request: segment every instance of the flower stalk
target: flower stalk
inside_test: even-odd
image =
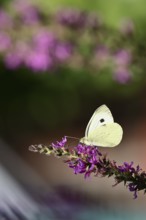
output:
[[[70,149],[67,145],[67,138],[65,137],[60,141],[58,141],[54,144],[53,142],[51,145],[47,146],[39,144],[40,145],[31,145],[29,148],[30,151],[36,152],[47,155],[53,155],[57,157],[67,157],[67,158],[64,162],[71,168],[73,169],[75,174],[83,173],[85,178],[89,178],[92,173],[95,176],[105,177],[109,177],[114,176],[112,177],[116,180],[115,181],[114,187],[115,186],[120,183],[123,182],[125,186],[129,189],[130,192],[133,192],[134,199],[138,198],[137,197],[138,191],[139,191],[143,190],[145,194],[146,192],[146,172],[141,169],[138,164],[135,168],[133,165],[133,162],[129,163],[125,162],[121,165],[117,165],[116,161],[113,161],[107,158],[107,155],[100,152],[97,147],[91,146],[87,146],[80,143],[72,149]]]

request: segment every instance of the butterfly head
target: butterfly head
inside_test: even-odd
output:
[[[84,137],[80,139],[80,143],[90,146],[93,146],[94,145],[91,140],[88,139],[88,137]]]

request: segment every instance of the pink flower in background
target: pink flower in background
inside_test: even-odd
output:
[[[22,60],[21,55],[20,57],[18,53],[13,51],[14,52],[11,52],[7,53],[4,59],[4,62],[7,68],[11,69],[15,69],[19,68],[22,64],[23,61]]]
[[[0,52],[4,52],[8,49],[10,49],[11,45],[11,39],[7,33],[3,32],[0,31]]]
[[[54,49],[54,48],[56,44],[56,38],[52,32],[48,31],[40,31],[34,36],[32,41],[33,41],[34,48],[40,51],[46,51]]]
[[[21,13],[26,10],[26,9],[29,5],[28,0],[23,1],[25,0],[13,0],[13,8],[17,11],[15,12],[20,12]]]
[[[58,43],[55,48],[55,49],[54,53],[56,58],[60,61],[63,61],[70,57],[71,55],[72,50],[71,45],[64,43]]]
[[[1,9],[0,10],[0,28],[3,29],[4,27],[4,29],[12,27],[13,23],[13,21],[9,14],[5,11]]]
[[[129,51],[125,49],[122,49],[118,51],[113,57],[113,61],[115,65],[114,64],[113,71],[113,78],[118,82],[121,84],[124,84],[129,83],[132,79],[132,74],[130,70],[130,65],[132,60],[132,56],[130,52]]]
[[[128,70],[130,69],[124,68],[118,68],[114,70],[113,77],[115,80],[121,84],[125,84],[129,83],[132,79],[132,73]]]
[[[31,51],[33,52],[30,52],[26,58],[25,63],[27,67],[32,69],[32,70],[36,72],[41,71],[46,71],[52,67],[53,63],[52,59],[49,54],[36,51]]]
[[[21,17],[23,22],[26,24],[32,25],[38,23],[40,19],[38,8],[32,5],[31,5],[29,1],[17,0],[16,0],[13,2],[13,6],[16,11],[20,16]]]
[[[22,40],[18,41],[17,41],[15,45],[15,51],[17,51],[17,52],[22,59],[25,60],[25,59],[28,55],[30,53],[31,45],[29,43]]]
[[[91,13],[84,11],[72,9],[64,9],[57,14],[55,13],[51,13],[46,16],[44,12],[39,7],[34,5],[27,0],[26,1],[20,0],[14,0],[11,5],[13,8],[13,21],[6,9],[4,10],[0,9],[0,51],[2,59],[8,68],[17,68],[17,66],[23,65],[33,71],[38,72],[44,71],[57,70],[67,65],[67,67],[72,69],[75,65],[79,69],[83,68],[83,71],[89,70],[90,74],[94,68],[97,74],[103,71],[120,83],[126,83],[130,81],[132,76],[130,70],[136,57],[128,47],[129,46],[122,41],[126,39],[121,33],[115,32],[104,25],[103,28],[98,28],[102,26],[102,21],[98,15],[92,12]],[[130,32],[133,26],[131,22],[127,20],[123,27],[128,29],[126,30]],[[111,30],[112,37],[107,39]],[[114,42],[115,36],[118,41]],[[111,76],[111,71],[113,72],[113,76]],[[7,27],[12,27],[10,28],[6,30]],[[123,48],[120,47],[121,44]]]
[[[57,15],[57,19],[61,24],[69,27],[75,29],[82,28],[86,25],[87,19],[87,13],[82,11],[70,9],[66,10],[64,10],[60,11]]]
[[[23,12],[22,17],[24,23],[32,25],[38,23],[40,19],[39,14],[37,8],[36,8],[32,6],[33,7],[29,7],[26,9],[27,10]]]
[[[116,53],[114,57],[114,61],[117,66],[126,66],[130,64],[132,59],[131,54],[128,50],[124,49],[119,50],[117,53]]]

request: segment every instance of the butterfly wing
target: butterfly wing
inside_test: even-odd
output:
[[[96,146],[107,147],[114,147],[118,145],[121,142],[123,134],[123,130],[121,126],[117,123],[111,123],[98,127],[93,131],[92,131],[88,137],[87,141],[92,145]]]
[[[92,132],[96,130],[96,128],[97,128],[105,124],[109,123],[113,123],[114,121],[113,117],[110,110],[109,109],[106,105],[104,105],[100,106],[100,107],[96,109],[87,126],[85,133],[85,137],[88,137]]]

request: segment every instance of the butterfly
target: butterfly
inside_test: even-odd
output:
[[[84,137],[80,139],[80,143],[82,143],[86,145],[104,147],[114,147],[118,145],[121,142],[123,134],[123,130],[121,126],[118,123],[114,122],[114,120],[110,110],[106,105],[102,105],[96,109],[87,126],[85,132],[85,137]]]

